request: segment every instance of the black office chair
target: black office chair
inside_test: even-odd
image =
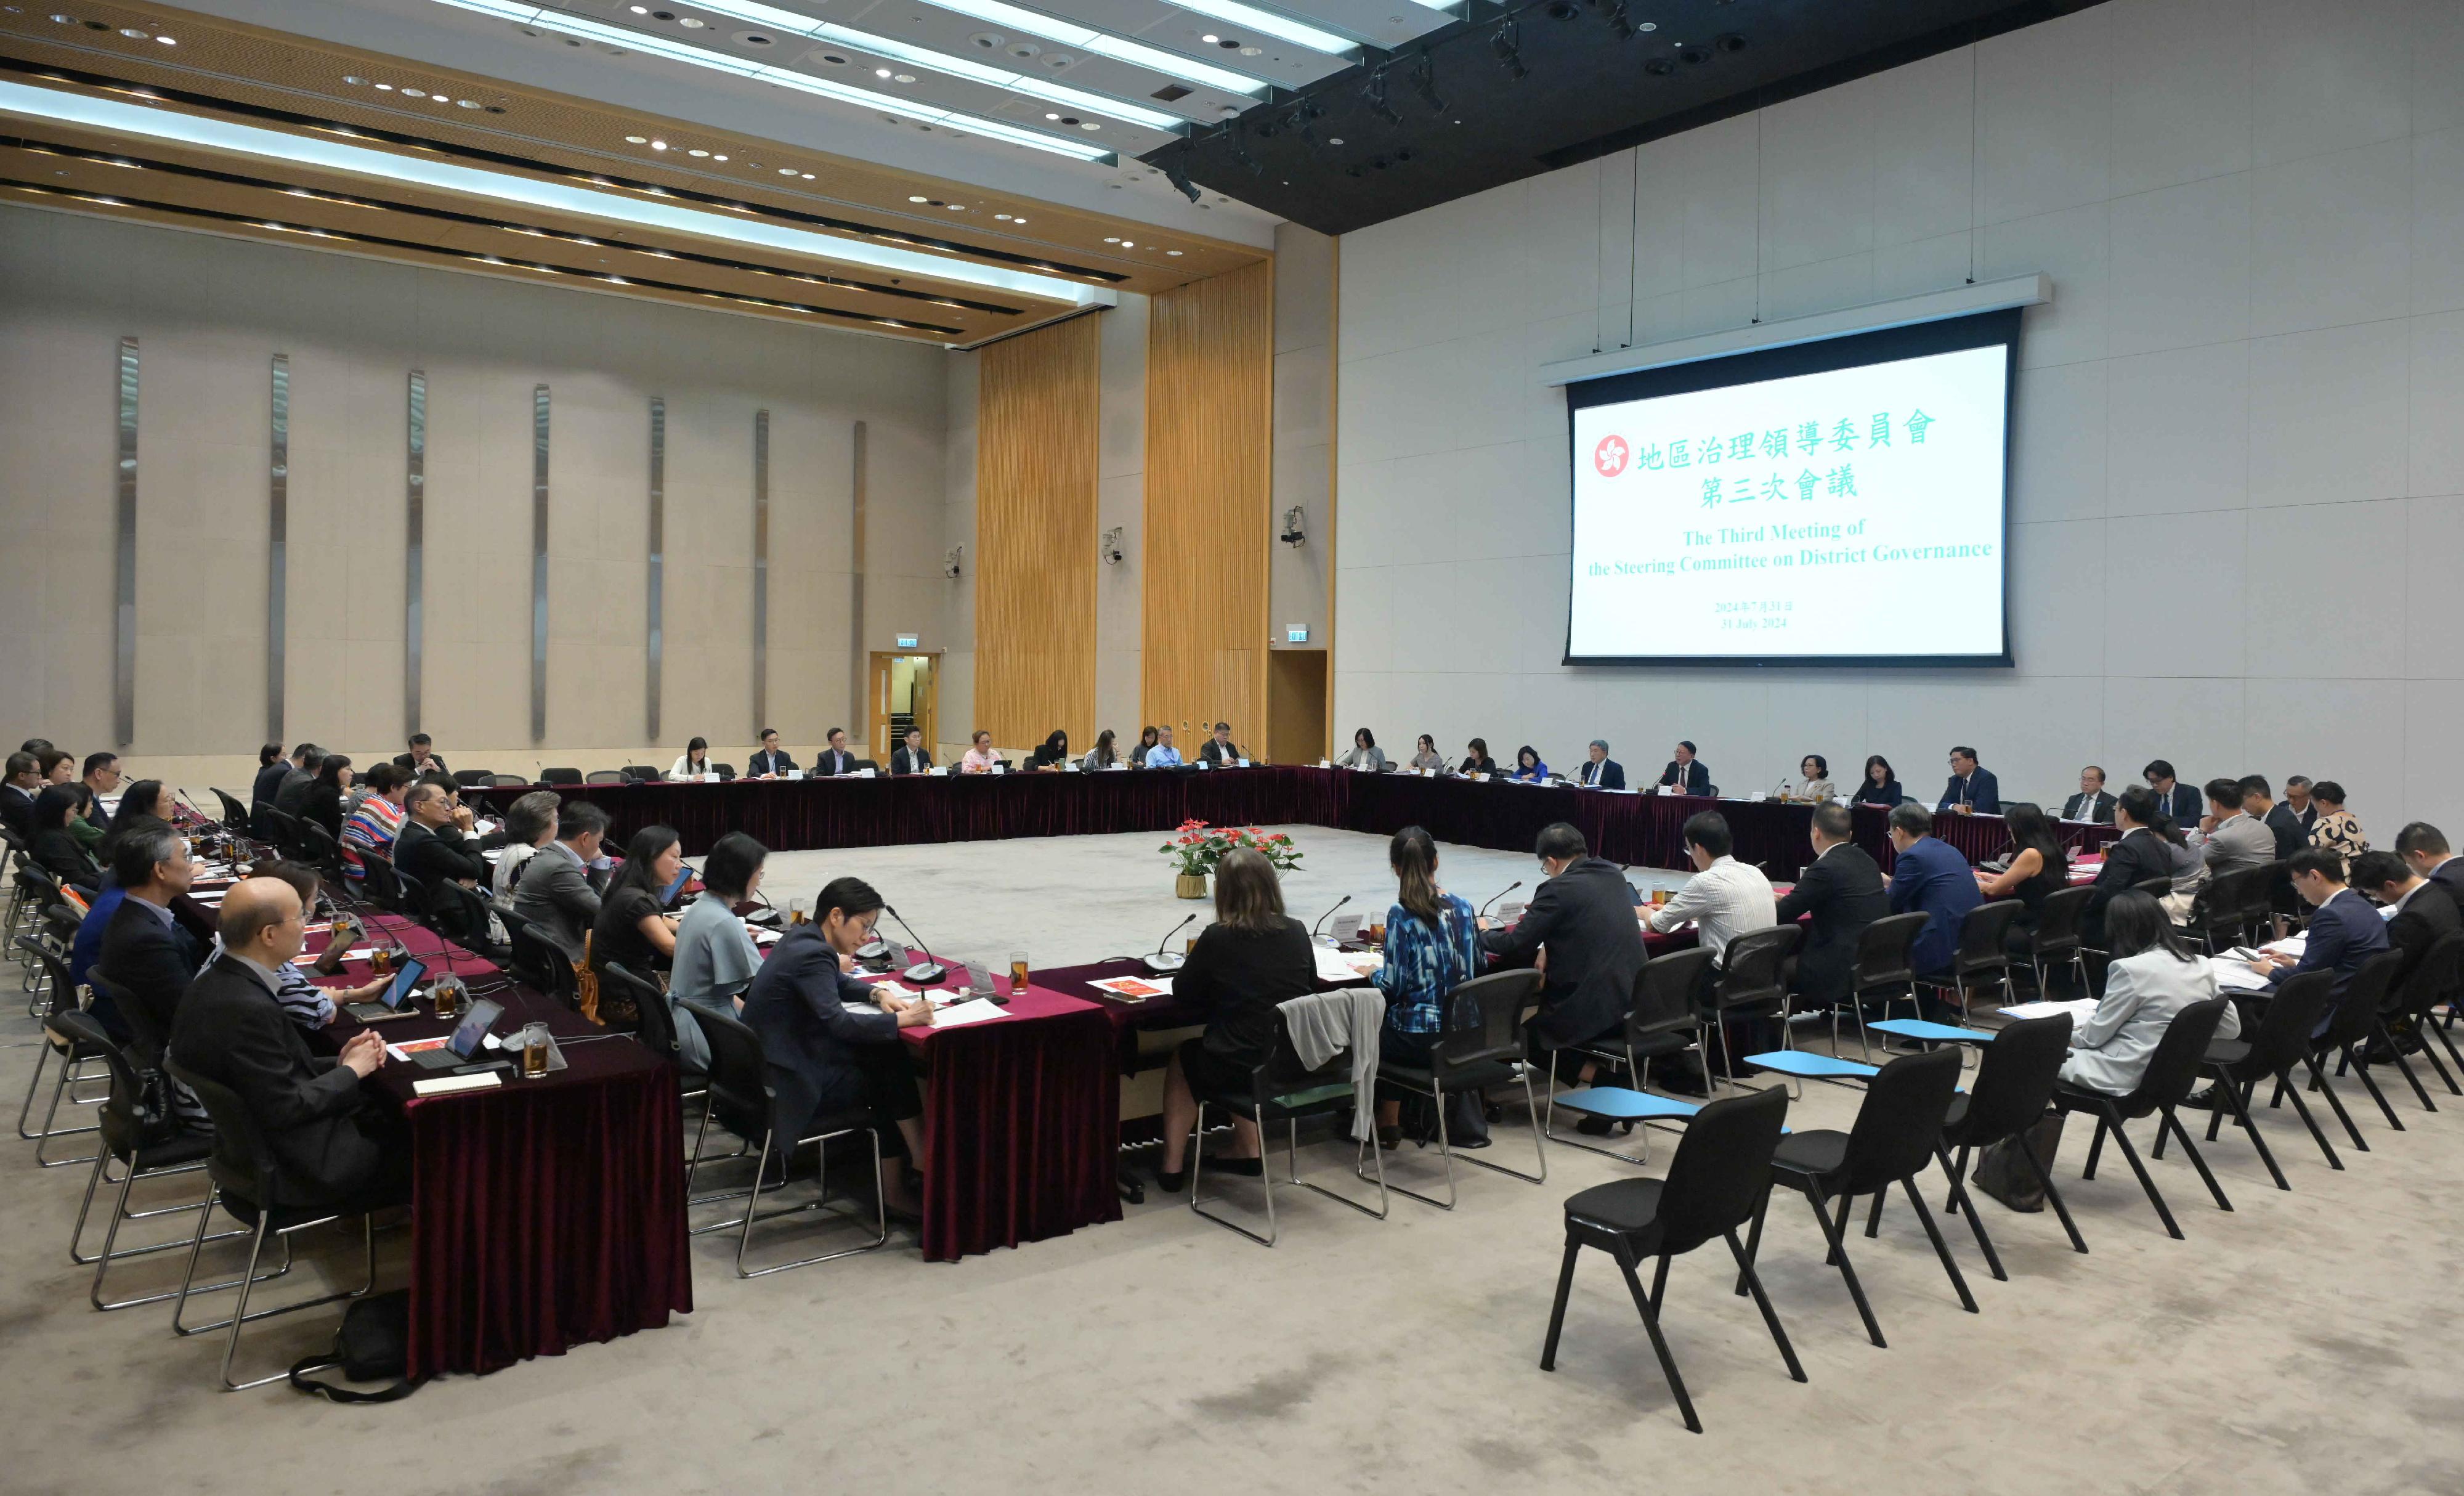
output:
[[[630,782],[631,778],[626,770],[593,770],[584,777],[583,781],[591,785],[620,785]]]
[[[451,778],[457,785],[464,788],[490,787],[497,781],[497,776],[492,771],[476,769],[467,769],[452,772]]]
[[[2097,1118],[2097,1128],[2080,1177],[2092,1181],[2106,1134],[2111,1133],[2170,1236],[2180,1241],[2184,1236],[2158,1187],[2126,1134],[2125,1122],[2160,1113],[2159,1145],[2167,1133],[2178,1135],[2221,1211],[2233,1208],[2174,1111],[2187,1098],[2222,1017],[2227,999],[2215,998],[2187,1004],[2168,1023],[2133,1092],[2119,1096],[2066,1081],[2057,1082],[2052,1101],[2062,1112],[2083,1112]]]
[[[261,839],[268,841],[286,857],[297,857],[299,842],[298,819],[269,804],[260,813],[263,828]]]
[[[584,776],[577,767],[541,767],[539,783],[550,785],[572,785],[584,783]]]
[[[362,891],[366,900],[380,910],[396,914],[409,914],[416,913],[407,901],[393,863],[388,855],[363,849],[361,856],[363,874]]]
[[[322,825],[313,822],[301,821],[297,823],[299,851],[303,864],[318,870],[327,887],[341,891],[349,887],[341,849],[335,839]]]
[[[2459,1053],[2447,1032],[2433,1022],[2433,1012],[2440,1004],[2447,1004],[2452,1012],[2460,987],[2464,987],[2464,935],[2451,934],[2431,945],[2401,992],[2401,1014],[2420,1042],[2421,1051],[2453,1094],[2464,1094],[2464,1089],[2430,1047],[2433,1036],[2460,1068],[2464,1070],[2464,1053]]]
[[[1956,994],[1963,1023],[1969,1018],[1969,990],[1977,986],[1999,986],[2006,1003],[2016,997],[2011,981],[2012,957],[2007,941],[2010,928],[2026,908],[2022,901],[2012,899],[1985,903],[1969,910],[1962,919],[1947,982],[1932,975],[1919,979],[1938,990],[1947,984]]]
[[[216,787],[211,791],[219,800],[223,814],[222,821],[225,829],[236,835],[246,835],[250,828],[250,815],[247,805],[231,793]]]
[[[1531,1066],[1526,1063],[1524,1010],[1536,1004],[1544,978],[1537,970],[1518,969],[1474,978],[1454,987],[1441,1001],[1445,1025],[1432,1047],[1431,1064],[1424,1067],[1409,1067],[1381,1058],[1377,1079],[1385,1085],[1431,1098],[1437,1116],[1437,1134],[1445,1174],[1446,1198],[1441,1201],[1399,1184],[1391,1185],[1397,1192],[1447,1210],[1453,1209],[1457,1199],[1451,1145],[1444,1123],[1448,1089],[1458,1093],[1522,1084],[1532,1122],[1538,1173],[1526,1173],[1467,1154],[1465,1161],[1536,1184],[1546,1182],[1547,1162],[1540,1110],[1531,1088]]]
[[[440,901],[440,924],[449,928],[442,932],[451,940],[502,970],[510,966],[511,950],[495,939],[491,932],[491,914],[496,913],[484,893],[457,883],[447,883],[435,891]],[[510,978],[495,985],[465,984],[474,996],[495,992],[502,985],[510,985]]]
[[[687,1063],[681,1051],[674,1014],[668,995],[655,981],[637,974],[616,960],[604,961],[599,969],[603,988],[612,983],[632,1004],[640,1015],[636,1037],[647,1047],[677,1067],[682,1092],[688,1098],[705,1093],[708,1073],[702,1067]]]
[[[2246,935],[2249,886],[2254,875],[2263,872],[2259,868],[2245,868],[2214,875],[2194,898],[2190,913],[2178,928],[2209,954],[2239,944]]]
[[[1715,1239],[1724,1240],[1740,1270],[1742,1291],[1749,1291],[1793,1381],[1807,1378],[1736,1230],[1757,1215],[1771,1189],[1772,1155],[1780,1140],[1789,1099],[1783,1089],[1744,1092],[1707,1105],[1693,1119],[1673,1156],[1665,1179],[1623,1179],[1587,1189],[1568,1199],[1565,1207],[1566,1243],[1540,1367],[1553,1372],[1577,1256],[1584,1245],[1608,1252],[1619,1265],[1666,1379],[1690,1432],[1701,1432],[1701,1424],[1659,1323],[1670,1261]],[[1646,1294],[1637,1271],[1643,1257],[1657,1257],[1653,1287]]]
[[[1592,1044],[1566,1046],[1566,1050],[1613,1066],[1621,1064],[1631,1085],[1639,1090],[1646,1088],[1649,1062],[1682,1054],[1697,1046],[1697,1008],[1710,1001],[1715,965],[1714,953],[1699,945],[1651,957],[1639,969],[1622,1030]],[[1542,1120],[1545,1138],[1639,1164],[1648,1162],[1647,1136],[1640,1154],[1630,1154],[1554,1133],[1555,1080],[1553,1064],[1546,1071],[1550,1098]]]
[[[2337,1055],[2337,1075],[2354,1072],[2394,1132],[2407,1130],[2370,1072],[2367,1055],[2369,1042],[2380,1022],[2380,1009],[2403,957],[2399,951],[2386,950],[2367,957],[2346,981],[2344,990],[2336,1001],[2327,1034],[2313,1045],[2322,1065],[2329,1052]]]
[[[57,1015],[46,1024],[108,1067],[110,1091],[99,1111],[102,1148],[98,1154],[73,1231],[70,1255],[76,1264],[96,1265],[89,1297],[95,1309],[107,1311],[176,1298],[174,1288],[109,1302],[103,1297],[105,1280],[112,1263],[188,1247],[187,1235],[158,1243],[121,1249],[117,1244],[121,1226],[125,1222],[204,1210],[205,1200],[132,1211],[127,1207],[134,1183],[202,1171],[213,1145],[209,1133],[181,1130],[148,1139],[142,1116],[143,1079],[135,1065],[90,1015],[73,1011]],[[90,1255],[82,1251],[83,1232],[99,1185],[111,1183],[106,1171],[113,1160],[122,1167],[100,1251]],[[248,1234],[234,1228],[208,1238],[225,1240]],[[237,1287],[236,1279],[208,1287],[213,1288]]]
[[[1267,1128],[1278,1121],[1288,1125],[1287,1183],[1300,1185],[1375,1219],[1385,1220],[1391,1205],[1383,1174],[1383,1150],[1376,1147],[1373,1127],[1359,1148],[1375,1162],[1379,1198],[1375,1209],[1299,1177],[1297,1170],[1297,1127],[1300,1119],[1367,1104],[1372,1098],[1356,1097],[1352,1081],[1352,1055],[1341,1050],[1314,1070],[1301,1061],[1294,1050],[1287,1018],[1278,1011],[1275,1047],[1266,1061],[1253,1069],[1241,1087],[1199,1094],[1190,1158],[1190,1205],[1194,1213],[1270,1248],[1280,1236],[1274,1209],[1273,1173],[1264,1146]],[[1257,1126],[1262,1143],[1260,1178],[1265,1191],[1267,1230],[1263,1235],[1223,1215],[1208,1210],[1201,1186],[1207,1113],[1209,1107],[1248,1118]]]
[[[219,1376],[225,1390],[243,1390],[285,1379],[285,1371],[239,1383],[231,1380],[231,1370],[245,1323],[366,1295],[375,1284],[373,1212],[408,1201],[408,1189],[400,1183],[372,1184],[354,1194],[333,1194],[305,1184],[285,1173],[246,1105],[230,1089],[166,1060],[165,1070],[196,1094],[215,1127],[208,1169],[212,1185],[192,1238],[186,1275],[176,1296],[173,1328],[183,1337],[229,1328]],[[355,1216],[362,1221],[365,1274],[363,1286],[250,1313],[248,1306],[268,1236],[282,1241],[287,1253],[291,1235]],[[196,1265],[216,1206],[252,1231],[251,1248],[242,1273],[231,1282],[240,1296],[230,1317],[195,1327],[184,1322],[188,1298],[216,1287],[195,1285]]]
[[[2296,1065],[2314,1066],[2311,1036],[2332,997],[2333,972],[2318,970],[2288,977],[2259,1012],[2255,1026],[2245,1023],[2246,1038],[2211,1041],[2199,1064],[2213,1080],[2213,1103],[2207,1139],[2214,1142],[2228,1111],[2248,1135],[2279,1189],[2291,1187],[2250,1113],[2250,1102],[2260,1080],[2285,1081]],[[2299,1086],[2287,1086],[2286,1092],[2333,1170],[2342,1171],[2344,1167],[2304,1103]]]
[[[2081,926],[2096,891],[2092,887],[2079,886],[2057,890],[2040,902],[2036,926],[2029,933],[2027,953],[2040,997],[2050,997],[2049,971],[2069,963],[2078,974],[2082,992],[2088,983],[2081,949]]]
[[[2255,871],[2242,891],[2245,899],[2245,924],[2252,935],[2262,939],[2272,931],[2277,892],[2280,885],[2290,898],[2288,860],[2273,860]]]
[[[49,977],[41,1040],[23,1102],[17,1131],[21,1139],[37,1141],[36,1160],[42,1168],[58,1167],[92,1161],[97,1155],[52,1160],[46,1155],[51,1139],[98,1133],[99,1124],[57,1127],[59,1110],[65,1097],[73,1105],[94,1105],[94,1099],[77,1097],[75,1088],[86,1078],[86,1066],[102,1057],[58,1022],[65,1017],[82,1017],[66,958],[32,935],[19,935],[14,943],[33,954]],[[44,1121],[39,1130],[30,1130],[31,1108],[46,1067],[56,1059],[58,1067]]]
[[[739,1230],[735,1267],[738,1278],[753,1278],[875,1250],[888,1242],[889,1226],[881,1177],[883,1163],[878,1129],[883,1125],[868,1108],[816,1115],[799,1136],[781,1141],[777,1129],[776,1097],[759,1036],[735,1017],[712,1013],[701,1023],[713,1056],[707,1081],[707,1102],[689,1159],[686,1192],[689,1199],[712,1121],[758,1148],[754,1183],[743,1193],[744,1214],[737,1220],[693,1229],[695,1235],[727,1228]],[[787,1217],[829,1209],[818,1183],[816,1198],[804,1205],[761,1214],[759,1196],[774,1186],[766,1180],[773,1150],[784,1157],[810,1142],[820,1150],[816,1178],[825,1184],[828,1142],[861,1133],[869,1144],[874,1176],[876,1230],[861,1244],[748,1270],[744,1263],[755,1225]]]
[[[2028,1133],[2046,1117],[2073,1026],[2067,1013],[2012,1023],[1997,1030],[1992,1042],[1983,1045],[1971,1091],[1951,1097],[1943,1126],[1941,1161],[1954,1187],[1944,1208],[1953,1214],[1965,1213],[1995,1279],[2007,1278],[1970,1198],[1964,1189],[1971,1152],[2011,1141],[2044,1192],[2078,1253],[2088,1250],[2050,1174],[2050,1160],[2035,1157]]]
[[[539,934],[530,922],[514,913],[500,916],[509,934],[511,969],[522,982],[552,998],[570,1010],[578,1008],[578,979],[572,962],[560,948]]]
[[[2173,883],[2171,877],[2156,877],[2141,880],[2131,886],[2134,891],[2145,893],[2161,901],[2173,891]]]
[[[1864,1023],[1864,1003],[1879,997],[1884,1018],[1888,1018],[1890,1002],[1903,997],[1911,1003],[1911,1017],[1921,1016],[1911,949],[1931,919],[1928,913],[1918,912],[1887,915],[1863,928],[1859,934],[1853,967],[1853,985],[1862,1057],[1870,1063],[1872,1056]]]
[[[1946,1048],[1896,1058],[1872,1076],[1855,1122],[1847,1133],[1825,1129],[1795,1133],[1782,1140],[1772,1157],[1772,1182],[1803,1193],[1816,1218],[1874,1346],[1887,1345],[1845,1249],[1845,1225],[1856,1195],[1877,1196],[1867,1234],[1878,1231],[1881,1197],[1894,1181],[1903,1186],[1966,1310],[1977,1313],[1977,1307],[1914,1178],[1939,1156],[1942,1128],[1962,1068],[1958,1052]],[[1746,1251],[1749,1264],[1757,1259],[1765,1207],[1756,1210]],[[1830,1207],[1837,1200],[1837,1221]],[[1963,1188],[1954,1178],[1954,1195]]]
[[[621,771],[627,782],[659,782],[664,781],[664,774],[654,766],[647,764],[626,765]]]
[[[1711,1030],[1718,1030],[1723,1070],[1732,1090],[1737,1085],[1733,1052],[1727,1035],[1728,1023],[1778,1018],[1787,1001],[1786,967],[1803,938],[1803,927],[1794,923],[1748,932],[1730,940],[1708,1000],[1697,1007],[1697,1042],[1705,1059],[1706,1094],[1712,1083],[1708,1063]]]
[[[2429,1012],[2454,983],[2459,956],[2464,956],[2464,931],[2447,935],[2432,944],[2402,983],[2392,983],[2383,997],[2374,1015],[2370,1042],[2360,1053],[2373,1064],[2382,1053],[2396,1066],[2425,1111],[2435,1111],[2437,1108],[2409,1063],[2395,1027],[2405,1023],[2404,1039],[2417,1040],[2419,1050],[2453,1093],[2464,1094],[2429,1045]]]
[[[526,787],[531,781],[524,777],[515,774],[498,773],[493,777],[492,783],[494,787]]]
[[[735,766],[731,763],[717,762],[712,764],[712,771],[718,775],[720,781],[725,782],[733,781],[737,776]]]

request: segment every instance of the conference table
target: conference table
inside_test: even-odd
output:
[[[729,831],[745,831],[773,851],[1169,830],[1194,820],[1216,825],[1309,825],[1388,835],[1407,825],[1421,825],[1441,843],[1529,852],[1540,828],[1562,820],[1581,829],[1594,854],[1629,866],[1687,868],[1681,828],[1692,814],[1715,808],[1729,822],[1738,859],[1789,878],[1809,859],[1812,803],[1656,795],[1397,773],[1375,774],[1302,765],[1264,765],[1250,768],[859,777],[473,788],[463,793],[500,813],[517,797],[540,786],[596,804],[612,816],[618,836],[655,823],[676,828],[689,855],[697,855]],[[2010,840],[2000,816],[1937,813],[1933,832],[1975,863],[1995,855]],[[1852,806],[1853,837],[1887,872],[1895,861],[1881,807]],[[2066,845],[2092,851],[2114,838],[2112,826],[2057,823]]]

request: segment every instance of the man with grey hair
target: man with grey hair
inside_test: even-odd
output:
[[[1623,790],[1626,786],[1622,766],[1608,758],[1609,744],[1605,739],[1595,738],[1589,743],[1587,759],[1578,770],[1577,782],[1579,786],[1617,790]]]

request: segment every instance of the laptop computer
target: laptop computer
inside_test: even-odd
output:
[[[346,1004],[343,1011],[355,1019],[371,1023],[395,1019],[419,1016],[413,1001],[416,984],[426,972],[425,963],[416,957],[407,957],[396,972],[390,984],[377,1001]]]
[[[500,1004],[486,999],[474,999],[442,1047],[415,1052],[410,1058],[422,1067],[438,1070],[451,1069],[466,1065],[478,1058],[487,1034],[503,1010]]]

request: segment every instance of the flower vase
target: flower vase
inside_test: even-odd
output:
[[[1200,899],[1207,895],[1207,874],[1183,872],[1177,875],[1175,886],[1176,897],[1183,899]]]

